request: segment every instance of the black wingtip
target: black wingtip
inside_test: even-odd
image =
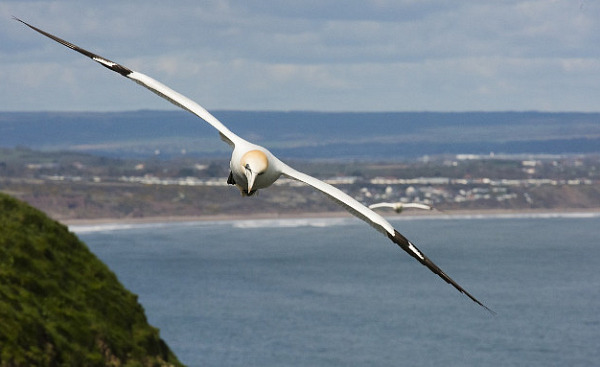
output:
[[[477,304],[485,309],[493,315],[497,314],[473,296],[452,279],[436,265],[413,244],[395,229],[395,235],[388,234],[389,238],[406,252],[441,278],[460,292],[464,294]]]
[[[24,21],[14,16],[13,15],[13,19],[14,19],[22,23],[28,27],[45,36],[73,50],[90,58],[105,67],[122,75],[126,77],[133,72],[133,71],[117,63],[98,55],[84,49],[78,46],[58,37],[51,34]]]
[[[28,26],[29,26],[28,24],[19,18],[13,15],[12,14],[12,19],[22,23]]]

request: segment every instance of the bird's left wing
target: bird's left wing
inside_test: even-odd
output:
[[[416,246],[400,233],[385,219],[350,196],[333,186],[311,176],[298,171],[282,163],[281,164],[281,170],[282,174],[288,177],[305,183],[319,190],[327,195],[336,202],[342,206],[353,215],[364,221],[386,236],[410,255],[459,291],[467,296],[476,303],[492,313],[494,312],[469,293],[450,277],[419,250]]]
[[[63,45],[88,57],[105,67],[127,78],[132,80],[148,89],[177,106],[182,108],[196,115],[211,125],[218,130],[222,140],[233,146],[242,139],[232,132],[215,117],[200,105],[152,78],[146,75],[132,70],[126,67],[82,48],[38,28],[18,18],[13,18],[41,34]]]

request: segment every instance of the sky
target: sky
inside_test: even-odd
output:
[[[443,0],[238,0],[133,0],[73,0],[57,1],[1,0],[0,7],[0,111],[113,111],[176,108],[145,89],[83,56],[31,30],[11,17],[17,17],[95,53],[155,78],[210,110],[412,111],[565,111],[600,112],[600,0],[489,0],[483,1]]]

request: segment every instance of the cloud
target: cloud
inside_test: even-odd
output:
[[[14,14],[81,46],[154,77],[211,108],[347,110],[479,110],[536,109],[597,110],[597,93],[600,34],[600,4],[591,1],[553,0],[466,1],[413,0],[251,1],[228,0],[167,2],[154,0],[140,1],[23,1],[4,0],[0,5],[0,33],[4,35],[0,48],[0,81],[11,93],[4,92],[0,109],[99,109],[163,108],[154,96],[134,86],[121,93],[127,82],[75,54],[10,20]],[[27,94],[38,94],[36,106],[32,106]],[[92,98],[83,91],[92,87]],[[100,87],[119,89],[99,92]],[[61,99],[56,90],[65,91]]]

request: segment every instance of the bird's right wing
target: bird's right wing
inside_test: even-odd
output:
[[[175,105],[188,111],[199,117],[211,125],[218,130],[222,140],[226,142],[232,147],[242,139],[232,132],[216,118],[200,105],[147,75],[134,71],[126,67],[82,48],[38,28],[29,24],[21,19],[14,17],[14,19],[22,23],[41,34],[73,50],[90,58],[105,67],[121,75],[134,81]]]
[[[413,208],[427,210],[432,210],[433,208],[427,205],[418,203],[406,203],[401,205],[405,208]]]
[[[369,209],[386,208],[395,208],[395,206],[393,203],[383,202],[382,203],[378,203],[369,205],[368,207]]]
[[[392,225],[381,216],[365,206],[339,189],[316,178],[296,170],[282,163],[281,173],[288,177],[305,183],[319,190],[327,195],[336,202],[342,206],[353,215],[366,222],[380,232],[386,235],[394,234],[394,229]]]

